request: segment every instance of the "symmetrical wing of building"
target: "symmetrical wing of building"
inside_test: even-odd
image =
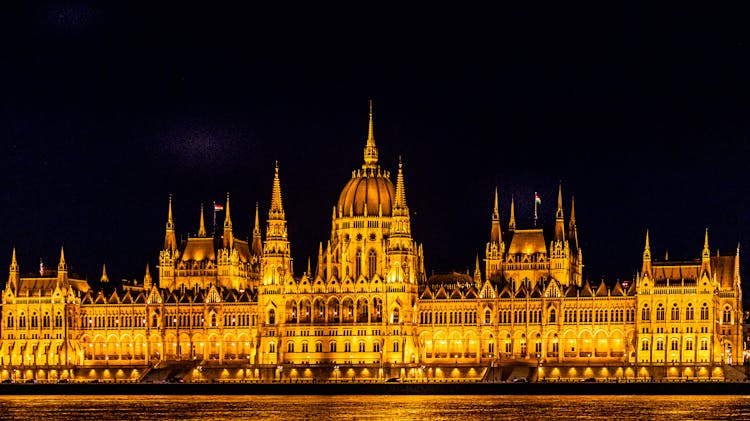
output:
[[[363,165],[352,172],[332,210],[330,238],[320,244],[316,264],[297,277],[293,270],[278,164],[273,179],[271,201],[263,239],[257,208],[251,242],[235,238],[228,195],[222,231],[208,236],[201,207],[197,235],[178,243],[170,198],[164,244],[159,256],[158,278],[155,283],[147,266],[142,284],[109,284],[105,270],[97,288],[69,276],[63,251],[56,271],[42,270],[35,276],[21,276],[14,249],[2,303],[0,377],[79,378],[91,377],[145,379],[156,367],[197,378],[382,378],[393,375],[419,379],[449,377],[480,378],[493,370],[506,378],[515,367],[545,378],[593,376],[612,377],[725,377],[733,365],[742,363],[742,301],[738,255],[711,255],[707,231],[699,260],[683,261],[653,261],[647,232],[641,270],[632,282],[590,285],[582,275],[583,254],[579,244],[573,203],[566,223],[560,188],[554,225],[548,229],[516,227],[513,202],[503,229],[496,190],[483,269],[478,258],[473,276],[455,273],[426,277],[423,247],[412,238],[403,167],[399,161],[394,187],[390,173],[379,166],[371,111]]]

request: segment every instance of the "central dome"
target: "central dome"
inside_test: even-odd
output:
[[[351,212],[355,216],[364,216],[366,211],[368,216],[377,216],[382,208],[382,216],[392,216],[392,202],[395,198],[395,189],[393,184],[387,176],[387,174],[373,171],[357,171],[354,176],[344,187],[340,195],[337,208],[346,217],[350,216]]]

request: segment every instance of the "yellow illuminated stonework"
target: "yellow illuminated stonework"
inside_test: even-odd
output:
[[[156,283],[147,266],[142,284],[112,285],[103,269],[100,286],[93,290],[86,280],[69,278],[63,250],[56,271],[42,270],[35,276],[22,276],[13,250],[7,286],[2,293],[0,379],[65,379],[115,382],[158,381],[174,377],[192,381],[382,381],[396,377],[405,381],[496,381],[519,377],[547,381],[589,378],[632,378],[719,379],[744,377],[734,366],[742,364],[743,348],[739,253],[723,256],[710,254],[707,231],[700,259],[680,262],[652,260],[648,233],[640,272],[632,282],[591,285],[582,276],[583,260],[572,201],[567,222],[564,214],[562,188],[558,192],[556,218],[551,229],[517,227],[512,201],[506,228],[502,228],[498,194],[496,190],[482,269],[478,256],[473,275],[455,273],[426,276],[423,247],[412,238],[403,164],[399,162],[394,184],[390,173],[379,165],[371,108],[363,165],[353,171],[332,208],[330,238],[320,243],[315,267],[309,263],[301,276],[294,274],[278,163],[273,176],[271,200],[263,239],[257,205],[252,239],[247,242],[234,237],[229,194],[226,199],[223,231],[207,236],[201,208],[197,236],[178,242],[170,197]]]

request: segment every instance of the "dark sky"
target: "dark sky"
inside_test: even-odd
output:
[[[220,201],[230,191],[236,233],[242,238],[250,234],[255,201],[267,213],[275,159],[279,161],[293,254],[298,272],[329,236],[331,208],[352,171],[361,165],[367,122],[367,99],[375,101],[375,128],[382,166],[393,170],[402,154],[415,240],[424,243],[427,271],[467,270],[489,237],[493,187],[499,186],[502,218],[505,227],[511,195],[516,198],[518,227],[530,227],[534,190],[543,198],[539,216],[547,226],[553,222],[557,184],[563,182],[566,218],[573,193],[587,278],[630,279],[640,267],[645,229],[651,229],[653,255],[681,259],[700,257],[705,227],[709,228],[712,252],[734,253],[737,243],[750,245],[748,194],[750,38],[749,11],[717,6],[631,9],[607,4],[595,8],[545,7],[485,9],[299,9],[286,5],[276,10],[201,6],[137,4],[74,1],[3,7],[0,73],[0,164],[3,180],[0,197],[0,262],[9,260],[11,247],[16,246],[23,272],[37,268],[40,257],[53,266],[63,244],[71,269],[96,280],[105,261],[111,278],[142,278],[145,263],[155,266],[162,243],[168,194],[173,194],[178,237],[197,232],[199,204]]]

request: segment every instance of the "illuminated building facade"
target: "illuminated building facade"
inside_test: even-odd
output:
[[[591,285],[582,276],[583,254],[579,244],[573,203],[566,224],[560,187],[554,226],[550,230],[517,227],[512,201],[507,228],[502,230],[497,190],[490,222],[490,238],[485,251],[484,277],[478,256],[473,276],[454,273],[426,277],[423,247],[412,238],[403,167],[399,161],[395,187],[388,172],[379,166],[371,110],[363,165],[353,172],[332,209],[331,237],[320,244],[316,263],[299,276],[294,275],[278,166],[275,170],[265,235],[262,239],[257,205],[252,240],[235,239],[228,195],[222,232],[207,236],[202,208],[197,235],[178,244],[170,197],[163,250],[159,253],[158,282],[153,281],[148,266],[142,284],[110,285],[104,269],[99,287],[92,289],[86,281],[69,277],[63,251],[56,273],[41,270],[39,276],[21,276],[14,250],[2,304],[0,377],[55,379],[68,377],[134,381],[158,378],[154,370],[196,381],[215,378],[236,380],[305,379],[335,380],[352,378],[372,380],[395,376],[418,380],[448,378],[505,378],[514,372],[537,378],[624,377],[731,377],[743,351],[739,252],[728,256],[710,255],[707,232],[700,260],[686,262],[652,261],[647,233],[642,268],[633,282]]]

